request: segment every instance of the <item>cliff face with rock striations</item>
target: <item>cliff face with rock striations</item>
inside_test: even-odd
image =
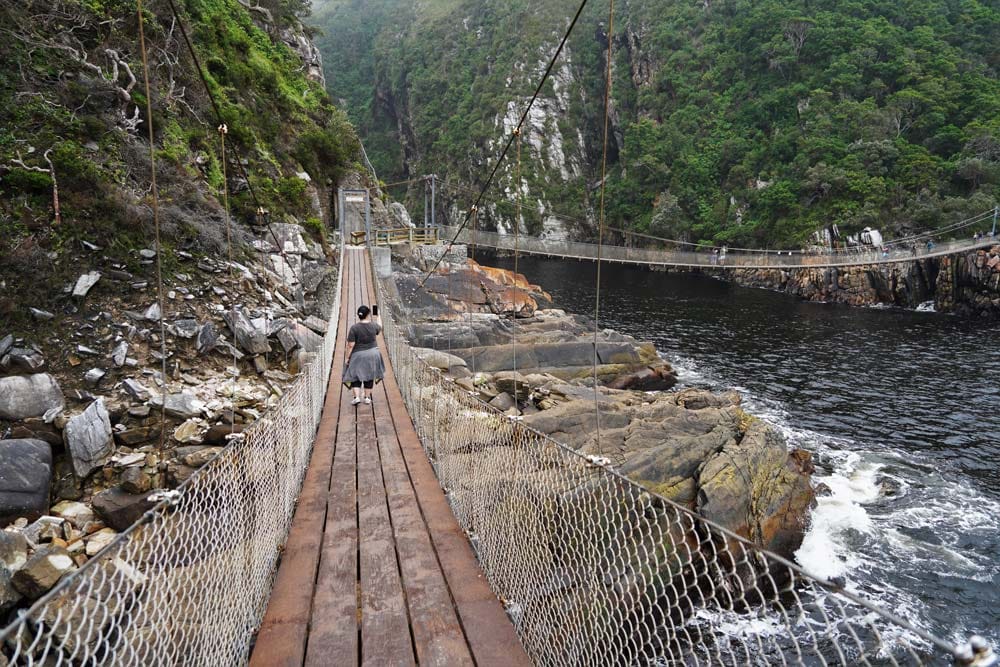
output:
[[[974,318],[1000,318],[1000,245],[986,250],[979,250],[970,253],[873,266],[784,269],[730,269],[717,272],[721,277],[741,285],[783,291],[808,300],[841,303],[857,306],[884,304],[913,309],[933,303],[934,310]]]
[[[527,119],[521,180],[517,183],[512,150],[480,215],[485,223],[502,230],[512,230],[515,192],[524,196],[521,227],[532,233],[594,238],[603,137],[605,55],[609,42],[613,48],[607,212],[609,225],[709,246],[800,248],[814,232],[834,224],[850,235],[875,226],[892,239],[990,210],[1000,197],[1000,138],[995,121],[1000,112],[993,30],[999,19],[996,6],[977,0],[957,5],[939,0],[854,5],[828,0],[704,0],[625,0],[615,3],[614,34],[608,34],[608,3],[589,3]],[[403,4],[389,0],[318,0],[312,21],[326,33],[319,44],[327,57],[327,82],[334,97],[346,99],[379,173],[389,182],[438,173],[444,213],[452,220],[472,203],[467,189],[481,186],[541,77],[579,3],[562,0],[442,0]],[[423,191],[419,182],[404,193],[411,210],[420,210]]]
[[[153,117],[147,118],[134,4],[113,0],[37,2],[31,0],[0,6],[0,25],[8,46],[0,70],[0,410],[0,625],[97,553],[151,506],[150,494],[182,484],[226,446],[228,437],[264,416],[321,343],[334,295],[337,268],[325,234],[332,223],[329,192],[353,166],[358,143],[352,129],[324,92],[318,52],[289,3],[264,3],[249,10],[235,0],[186,0],[177,18],[166,3],[151,3],[144,14],[151,78]],[[180,33],[182,24],[192,36],[210,89],[229,128],[227,154],[222,156],[214,109]],[[147,127],[154,124],[153,156],[159,179],[160,248],[155,246]],[[228,190],[231,215],[226,214],[222,192]],[[159,298],[158,275],[162,268],[163,298]]]

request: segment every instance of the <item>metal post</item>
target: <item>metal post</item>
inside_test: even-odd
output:
[[[364,194],[365,196],[365,224],[366,238],[369,244],[371,243],[370,239],[371,235],[371,204],[369,191],[366,190]]]
[[[343,241],[344,235],[344,195],[343,188],[338,188],[338,227],[342,242]]]
[[[431,224],[436,226],[436,175],[432,174],[431,177]]]
[[[425,230],[428,226],[428,189],[427,187],[426,176],[423,183],[424,187],[424,199],[423,214],[424,226]]]
[[[997,228],[998,217],[1000,217],[1000,206],[995,206],[994,212],[992,229],[991,233],[991,237],[995,238],[996,234]]]

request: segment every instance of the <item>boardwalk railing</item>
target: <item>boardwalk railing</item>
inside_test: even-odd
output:
[[[398,243],[408,242],[422,244],[434,244],[438,242],[439,238],[439,227],[406,227],[402,228],[373,229],[373,242],[375,246],[386,246]]]
[[[253,636],[265,611],[279,554],[287,534],[323,407],[338,329],[340,281],[323,345],[270,411],[235,438],[222,451],[177,489],[159,494],[155,505],[100,553],[59,584],[0,632],[0,665],[136,665],[245,665]]]
[[[384,332],[394,370],[410,413],[459,523],[469,536],[492,587],[506,607],[529,657],[539,665],[752,665],[775,664],[828,665],[969,664],[970,646],[954,647],[843,588],[843,583],[825,580],[621,476],[603,460],[581,454],[499,412],[421,361],[408,345],[387,293],[381,290]]]
[[[600,248],[600,257],[606,262],[672,266],[692,268],[744,268],[753,269],[816,268],[888,264],[941,256],[993,246],[1000,242],[997,238],[986,236],[979,239],[944,240],[930,245],[919,243],[904,246],[887,244],[884,248],[867,248],[827,254],[814,254],[806,252],[794,252],[730,250],[723,256],[713,254],[707,249],[702,251],[673,249],[627,247],[619,245],[605,244]],[[500,250],[555,257],[593,260],[598,257],[598,245],[590,243],[544,239],[523,235],[516,239],[513,235],[457,228],[445,226],[441,228],[443,238],[454,238],[461,243]]]

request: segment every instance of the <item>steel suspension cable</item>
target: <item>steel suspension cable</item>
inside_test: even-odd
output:
[[[517,318],[520,309],[518,303],[519,289],[517,285],[519,250],[519,232],[521,216],[522,202],[521,172],[522,166],[522,138],[520,129],[516,129],[515,133],[517,140],[516,151],[515,184],[516,195],[515,202],[514,235],[514,253],[513,282],[514,308],[512,322],[512,355],[514,376],[513,381],[515,409],[518,409],[518,377],[517,354]]]
[[[146,101],[146,121],[148,133],[151,181],[152,206],[155,236],[157,295],[159,315],[161,366],[161,396],[162,400],[159,441],[159,448],[163,450],[165,443],[166,403],[168,378],[167,371],[165,308],[163,294],[162,265],[162,255],[156,171],[155,138],[151,91],[144,26],[143,0],[137,0],[137,14],[139,38],[143,69]]]
[[[191,56],[200,79],[215,113],[217,122],[220,126],[225,124],[221,109],[209,85],[200,61],[194,48],[177,8],[174,0],[167,0],[173,16],[176,21],[188,51]],[[278,240],[265,209],[258,198],[246,168],[238,152],[234,151],[236,155],[236,164],[245,182],[259,214],[265,219],[265,224],[282,258],[283,266],[291,268],[293,275],[305,289],[301,268],[296,276],[295,267],[288,262],[283,243]]]
[[[224,205],[227,249],[230,279],[234,282],[234,290],[238,293],[238,286],[235,280],[235,269],[233,255],[233,249],[231,233],[231,221],[228,191],[228,175],[226,161],[226,136],[229,128],[224,124],[218,126],[220,141],[221,164],[223,179],[222,194]],[[233,368],[231,396],[231,434],[235,433],[235,409],[237,385],[237,375],[239,371],[238,358],[238,351],[233,344]],[[235,294],[231,304],[233,322],[235,328],[237,313]]]
[[[598,376],[597,370],[598,362],[598,347],[600,312],[602,256],[606,209],[605,204],[606,193],[609,122],[611,98],[614,18],[614,0],[609,0],[609,19],[607,37],[608,41],[606,57],[606,74],[604,99],[603,142],[601,170],[601,184],[599,210],[599,222],[597,244],[593,352],[593,385],[596,422],[596,441],[598,453],[603,454],[601,439],[601,427]]]
[[[543,75],[538,84],[515,129],[521,130],[534,104],[540,95],[544,85],[547,81],[586,5],[589,0],[582,0],[569,26],[565,32],[556,50],[552,56]],[[468,224],[474,213],[478,211],[485,195],[510,149],[516,136],[512,131],[486,182],[482,187],[473,205],[466,214],[464,219],[455,234],[449,242],[447,252],[456,242],[459,235]],[[440,257],[435,264],[427,273],[421,283],[421,287],[441,262]]]

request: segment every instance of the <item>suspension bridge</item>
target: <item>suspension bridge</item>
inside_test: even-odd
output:
[[[935,636],[854,591],[843,581],[820,577],[619,474],[604,457],[584,455],[490,406],[420,359],[409,345],[390,291],[377,279],[368,247],[345,247],[346,233],[364,228],[363,213],[353,206],[342,212],[337,294],[323,343],[275,407],[241,433],[179,487],[149,496],[153,506],[112,542],[0,629],[0,665],[149,665],[504,664],[807,665],[996,664],[992,650],[980,637],[960,642]],[[696,251],[604,246],[603,185],[599,243],[581,244],[482,233],[469,225],[509,148],[516,146],[520,173],[520,129],[583,9],[582,3],[479,196],[462,223],[451,230],[453,242],[572,258],[684,266],[712,266],[712,257]],[[359,303],[382,304],[385,334],[379,344],[388,372],[371,405],[353,406],[339,384],[348,331]],[[725,267],[838,266],[913,259],[908,257],[816,257],[727,253]],[[990,239],[926,245],[922,258],[971,250],[992,243]],[[157,258],[160,252],[155,159],[151,158]],[[215,98],[223,165],[227,164],[224,123]],[[153,116],[147,105],[150,151],[154,149]],[[136,14],[142,40],[143,11]]]
[[[989,233],[974,233],[997,219],[996,211],[992,210],[962,221],[911,237],[887,242],[879,246],[864,246],[842,250],[813,250],[786,251],[737,248],[715,249],[619,229],[607,230],[626,243],[592,243],[541,238],[524,234],[501,233],[454,226],[441,226],[441,235],[456,243],[502,251],[558,258],[653,266],[689,268],[795,269],[864,266],[899,263],[973,252],[1000,244],[995,225]]]
[[[408,344],[389,291],[375,277],[369,249],[342,245],[338,291],[323,346],[274,409],[246,430],[182,486],[154,498],[157,504],[105,550],[35,603],[0,634],[9,665],[113,665],[540,664],[828,665],[991,664],[991,648],[979,639],[959,645],[940,639],[847,589],[842,581],[827,581],[618,474],[606,459],[583,455],[499,411],[419,359]],[[352,406],[340,383],[347,333],[359,303],[382,303],[387,374],[371,405]],[[360,215],[348,226],[363,227]]]

